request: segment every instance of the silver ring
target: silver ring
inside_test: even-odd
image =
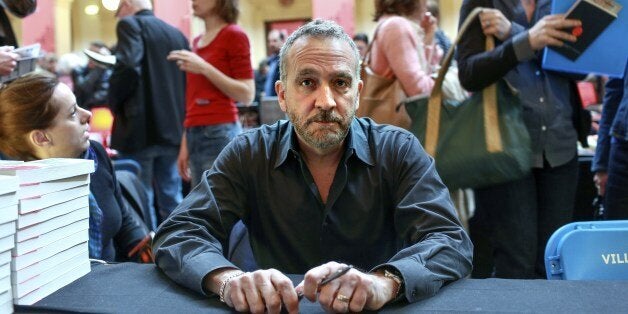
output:
[[[350,301],[350,297],[346,296],[342,294],[337,294],[336,298],[338,301],[348,303]]]

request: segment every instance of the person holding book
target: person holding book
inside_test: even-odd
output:
[[[506,80],[517,90],[523,106],[523,118],[531,138],[533,167],[529,175],[518,180],[475,190],[476,208],[476,217],[487,217],[484,221],[471,220],[472,240],[476,231],[487,228],[492,256],[476,256],[475,261],[488,260],[484,265],[474,264],[474,271],[489,268],[484,275],[505,278],[544,278],[546,274],[544,264],[544,249],[551,234],[562,225],[571,222],[574,206],[578,171],[577,152],[578,131],[574,119],[579,106],[572,97],[573,79],[565,74],[542,70],[541,65],[542,50],[549,46],[561,46],[565,42],[574,42],[577,38],[566,30],[580,25],[580,21],[567,19],[560,15],[550,15],[551,0],[498,1],[486,0],[465,0],[461,8],[460,21],[464,20],[477,7],[484,9],[457,46],[457,57],[460,82],[469,91],[478,92],[502,79]],[[495,37],[495,50],[485,51],[485,40],[488,36]]]
[[[110,67],[101,64],[89,58],[88,63],[83,67],[76,68],[72,70],[72,77],[74,84],[74,92],[77,98],[77,102],[79,106],[85,109],[90,110],[95,107],[104,106],[108,107],[107,100],[108,95],[109,81],[112,71]],[[107,56],[111,56],[111,50],[102,42],[98,41],[94,41],[90,43],[88,50],[94,52]]]
[[[327,312],[359,312],[363,310],[378,310],[386,304],[400,300],[413,302],[433,296],[443,285],[464,277],[471,271],[471,243],[458,218],[446,188],[436,173],[434,160],[427,155],[413,134],[397,127],[377,124],[367,118],[355,119],[355,112],[363,84],[360,78],[360,58],[356,45],[337,23],[317,19],[297,29],[287,40],[280,52],[281,79],[275,86],[280,107],[290,119],[240,134],[228,144],[196,187],[158,230],[154,240],[156,263],[166,274],[180,284],[203,294],[215,294],[229,306],[240,312],[264,313],[298,312],[298,294],[320,305]],[[260,269],[245,273],[226,257],[230,234],[239,220],[249,229],[252,256]],[[295,287],[286,274],[305,274],[303,282]]]
[[[605,219],[628,219],[628,64],[622,78],[613,78],[608,81],[605,88],[605,95],[595,156],[591,166],[594,174],[594,181],[600,195],[604,197]]]
[[[90,177],[90,210],[89,255],[93,258],[109,261],[124,261],[128,260],[148,262],[152,262],[152,254],[149,244],[150,236],[144,223],[125,206],[112,164],[105,150],[99,143],[89,140],[88,123],[92,113],[77,106],[75,97],[68,86],[59,82],[57,78],[40,73],[32,73],[19,78],[0,89],[0,152],[10,158],[24,161],[51,158],[82,158],[94,160],[96,170]]]

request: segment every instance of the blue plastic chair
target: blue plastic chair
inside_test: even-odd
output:
[[[548,241],[545,252],[545,261],[547,280],[628,280],[628,220],[617,220],[615,221],[602,221],[576,222],[568,224],[555,231]]]

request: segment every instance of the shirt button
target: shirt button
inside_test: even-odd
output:
[[[544,98],[542,97],[541,96],[539,100],[542,104],[544,102]]]
[[[544,124],[541,128],[542,131],[546,131],[547,128]]]
[[[417,291],[415,290],[412,291],[412,296],[416,296],[417,295]]]
[[[540,71],[536,71],[535,74],[538,76],[540,76],[541,72]]]

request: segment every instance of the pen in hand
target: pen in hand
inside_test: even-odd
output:
[[[320,288],[332,281],[340,277],[345,274],[354,267],[352,265],[348,265],[338,270],[329,276],[325,278],[319,283],[318,287],[318,291],[320,291]],[[298,294],[298,298],[300,301],[303,297],[303,292],[299,292]]]

